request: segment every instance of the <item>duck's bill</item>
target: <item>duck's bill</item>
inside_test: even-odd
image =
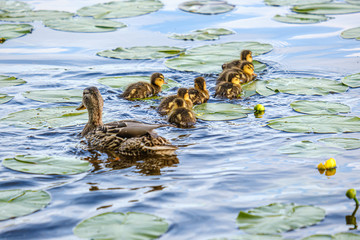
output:
[[[85,105],[82,103],[75,109],[78,110],[82,110],[86,109]]]

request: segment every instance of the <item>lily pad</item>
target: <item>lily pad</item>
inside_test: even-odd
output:
[[[172,57],[178,55],[184,51],[186,50],[182,48],[163,46],[141,46],[139,47],[126,48],[122,48],[120,47],[112,50],[108,50],[102,51],[97,53],[97,55],[104,57],[122,59],[156,59],[161,58]]]
[[[77,89],[66,90],[60,89],[56,89],[58,90],[47,90],[27,91],[22,94],[22,95],[27,98],[37,101],[53,103],[58,102],[81,102],[82,100],[82,94],[83,90]]]
[[[0,123],[22,127],[37,128],[41,128],[45,127],[52,128],[70,126],[86,123],[88,120],[88,115],[86,110],[80,111],[75,110],[77,106],[62,106],[64,107],[43,108],[31,109],[10,113],[7,117],[0,119]]]
[[[353,233],[345,232],[343,233],[338,233],[334,235],[321,235],[319,234],[310,236],[302,239],[303,240],[360,240],[360,235]]]
[[[295,5],[306,4],[323,3],[327,3],[333,1],[331,0],[264,0],[264,1],[267,5],[276,6],[288,6]]]
[[[341,93],[347,91],[348,87],[344,85],[340,82],[333,80],[320,78],[297,78],[293,77],[291,78],[280,78],[268,80],[266,87],[272,90],[290,94],[301,95],[326,95],[330,93]]]
[[[347,149],[347,150],[356,149],[360,148],[360,139],[354,138],[337,138],[333,137],[335,138],[325,138],[317,140],[326,144],[340,148]]]
[[[355,87],[360,87],[360,73],[356,73],[358,74],[354,74],[344,77],[342,80],[343,84],[344,84],[350,87],[357,88]]]
[[[301,115],[299,116],[293,116],[280,118],[271,120],[268,122],[268,126],[274,129],[289,132],[312,133],[329,133],[352,132],[360,132],[360,118],[356,117],[335,115]]]
[[[347,3],[351,4],[360,5],[360,0],[345,0]]]
[[[291,9],[294,11],[299,13],[316,14],[326,15],[333,14],[344,14],[351,13],[360,12],[360,6],[353,5],[344,3],[321,3],[319,4],[307,4],[295,6]]]
[[[108,212],[87,219],[79,223],[74,229],[74,234],[80,238],[95,239],[93,240],[102,239],[134,240],[145,240],[158,238],[168,230],[168,223],[162,218],[149,214],[132,212],[124,213],[116,213]]]
[[[234,237],[226,238],[219,238],[209,239],[212,240],[285,240],[282,236],[276,235],[259,235],[249,234],[247,235],[243,234],[245,235],[232,236]]]
[[[122,23],[104,19],[98,19],[78,17],[76,18],[72,18],[58,19],[48,20],[44,22],[45,26],[49,27],[56,30],[74,32],[105,32],[114,31],[118,29],[116,28],[122,28],[126,27],[126,25]]]
[[[246,98],[257,94],[257,93],[263,96],[270,96],[275,94],[278,93],[268,88],[266,88],[267,81],[261,80],[256,80],[242,85],[242,97]]]
[[[354,28],[348,29],[342,32],[341,35],[342,38],[349,39],[355,38],[356,40],[360,40],[360,27],[358,27]]]
[[[9,12],[16,12],[27,11],[31,10],[31,9],[30,5],[22,1],[1,0],[0,0],[0,11]]]
[[[309,114],[331,114],[346,113],[350,112],[350,107],[347,105],[341,103],[322,101],[309,101],[303,100],[301,101],[295,101],[290,104],[291,106],[295,111],[304,113]]]
[[[32,32],[33,28],[33,26],[28,24],[1,24],[0,27],[0,38],[2,38],[6,40],[9,39],[20,37]],[[0,74],[0,82],[1,80],[2,74],[1,76]]]
[[[287,14],[285,15],[275,15],[273,18],[273,20],[286,23],[303,24],[309,24],[321,22],[326,21],[330,18],[328,16],[322,15],[302,14]]]
[[[296,229],[305,227],[313,225],[319,222],[324,219],[325,215],[325,210],[318,207],[304,205],[286,204],[278,203],[274,203],[266,206],[257,207],[246,212],[240,211],[240,212],[237,218],[237,223],[240,229],[244,231],[249,233],[268,234],[274,234]]]
[[[323,146],[319,144],[311,142],[312,141],[298,141],[300,142],[296,142],[277,148],[280,153],[286,154],[292,157],[300,157],[311,158],[326,157],[330,157],[340,153],[341,151],[337,150],[332,147]]]
[[[88,171],[91,167],[89,162],[81,160],[74,158],[54,156],[47,156],[25,155],[18,155],[13,158],[8,158],[3,160],[3,165],[8,168],[17,171],[36,174],[66,175],[79,174]]]
[[[192,41],[197,40],[201,41],[202,40],[215,40],[219,39],[219,36],[225,35],[229,35],[234,34],[234,32],[230,30],[222,28],[208,28],[206,29],[198,30],[191,32],[193,33],[185,34],[173,34],[169,36],[170,38],[182,40],[190,40]]]
[[[13,190],[6,190],[0,191],[0,210],[1,214],[0,216],[0,220],[4,220],[29,214],[39,210],[43,208],[50,203],[51,199],[50,195],[46,191],[32,190],[27,190],[15,189]]]
[[[14,96],[10,96],[6,94],[1,94],[0,92],[0,104],[4,104],[4,103],[8,102],[13,99]]]
[[[0,14],[0,20],[14,22],[23,22],[42,21],[54,19],[68,18],[73,16],[75,14],[68,12],[64,11],[46,10],[39,10],[37,11],[33,11],[15,12],[11,12]]]
[[[187,50],[185,54],[181,54],[179,57],[167,60],[165,64],[167,67],[181,71],[189,71],[201,73],[218,73],[222,71],[221,66],[223,63],[231,61],[235,59],[239,59],[240,53],[243,49],[247,49],[251,50],[254,56],[266,53],[272,50],[272,46],[270,44],[266,44],[257,42],[231,42],[227,43],[210,45],[206,45],[199,47],[194,48]],[[259,72],[265,69],[267,65],[254,61],[255,71]]]
[[[235,5],[229,4],[225,1],[217,0],[199,0],[197,1],[190,1],[184,2],[179,5],[179,9],[180,9],[187,12],[201,14],[205,14],[209,15],[214,14],[219,14],[223,13],[228,12],[234,9]]]
[[[98,79],[98,82],[113,88],[120,88],[121,90],[125,90],[127,86],[133,83],[139,82],[140,81],[149,82],[150,77],[148,76],[120,76],[118,77],[106,77]],[[173,80],[169,79],[164,80],[168,83],[162,86],[162,91],[166,91],[172,88],[181,86],[181,84]]]
[[[199,119],[209,121],[214,121],[231,120],[243,118],[247,117],[247,113],[251,113],[254,111],[251,109],[243,108],[242,106],[234,104],[222,103],[203,103],[205,104],[197,105],[194,108],[194,112],[196,113],[196,117]]]
[[[27,82],[21,79],[19,79],[15,77],[11,77],[3,75],[0,75],[0,88],[6,87],[15,86],[23,84],[24,84],[26,83]]]
[[[84,7],[78,10],[77,13],[80,16],[90,16],[96,18],[119,18],[132,17],[146,14],[157,11],[163,7],[162,1],[154,0],[123,0],[119,1],[114,1],[105,3],[101,3],[90,6]]]

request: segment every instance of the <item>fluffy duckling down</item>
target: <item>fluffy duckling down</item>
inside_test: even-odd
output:
[[[168,122],[173,124],[181,128],[189,128],[194,126],[196,122],[196,118],[194,112],[190,109],[187,108],[184,99],[180,98],[176,98],[173,105],[172,110],[169,112],[168,117]]]
[[[187,108],[191,109],[193,106],[193,104],[189,97],[188,89],[184,88],[179,88],[177,92],[177,95],[172,95],[167,97],[162,100],[157,109],[158,113],[162,115],[167,115],[170,111],[174,103],[173,101],[177,98],[181,98],[184,99],[187,106]]]
[[[206,87],[206,82],[204,78],[202,77],[198,77],[194,79],[194,88],[189,88],[189,96],[194,105],[200,104],[204,103],[208,101],[210,97],[209,92]]]
[[[226,82],[222,82],[216,86],[215,98],[216,97],[233,99],[236,98],[240,98],[240,96],[242,89],[240,83],[240,77],[238,73],[236,72],[229,72],[226,77],[227,81]]]
[[[243,50],[240,54],[240,59],[234,60],[230,62],[226,63],[223,64],[222,67],[223,70],[230,69],[234,67],[240,68],[241,63],[245,61],[252,62],[253,60],[252,55],[252,51],[248,50]]]
[[[219,76],[216,82],[217,85],[222,82],[227,82],[226,77],[229,73],[230,72],[237,72],[239,75],[240,79],[240,83],[243,84],[249,82],[254,79],[255,79],[257,75],[254,72],[254,66],[251,62],[245,61],[243,61],[240,66],[240,68],[235,67],[228,69],[224,70]]]

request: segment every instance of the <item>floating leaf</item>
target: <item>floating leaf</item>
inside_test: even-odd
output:
[[[51,199],[50,195],[46,192],[37,190],[31,191],[33,190],[27,190],[15,189],[13,190],[4,190],[0,191],[0,210],[1,214],[0,216],[0,220],[4,220],[29,214],[39,210],[43,208],[50,203]]]
[[[333,102],[319,101],[309,101],[304,100],[300,101],[295,101],[290,104],[291,106],[295,111],[304,113],[309,114],[331,114],[346,113],[350,112],[350,107],[347,105],[340,103]]]
[[[81,160],[75,158],[54,156],[47,156],[25,155],[18,155],[13,158],[8,158],[3,160],[3,164],[4,166],[13,170],[23,172],[37,174],[46,174],[65,175],[69,175],[81,173],[88,171],[91,168],[89,162]]]
[[[24,110],[12,113],[10,113],[7,117],[0,119],[0,123],[22,127],[36,128],[47,127],[52,128],[69,126],[86,123],[88,120],[88,115],[86,110],[82,111],[77,111],[74,109],[78,106],[62,106],[64,107],[45,108],[41,108]]]
[[[243,234],[245,235],[232,236],[234,237],[226,238],[220,238],[208,239],[211,240],[285,240],[282,236],[276,235],[247,235]]]
[[[68,18],[73,16],[75,14],[68,12],[63,11],[47,10],[40,10],[36,11],[32,11],[16,12],[12,12],[0,14],[0,20],[6,21],[17,22],[25,22],[38,21],[42,21],[54,19]]]
[[[334,235],[321,235],[319,234],[310,236],[302,239],[303,240],[360,240],[360,235],[353,233],[346,232],[344,233],[338,233]]]
[[[14,96],[10,96],[6,94],[1,94],[0,92],[0,104],[3,104],[8,102],[13,99]]]
[[[0,38],[2,38],[6,40],[9,39],[20,37],[27,34],[32,32],[33,26],[28,24],[1,24],[0,27]],[[0,81],[3,80],[1,79],[2,75],[0,75]]]
[[[235,5],[229,4],[225,1],[217,0],[199,0],[197,1],[190,1],[184,2],[179,5],[179,9],[188,12],[200,14],[219,14],[223,13],[228,12],[234,9]]]
[[[242,92],[242,97],[246,98],[255,95],[257,93],[263,96],[268,96],[276,94],[273,90],[266,88],[267,81],[260,80],[256,80],[242,85],[242,89],[243,93]]]
[[[333,80],[320,78],[297,78],[291,77],[293,78],[280,78],[268,80],[266,87],[274,91],[279,91],[285,93],[299,95],[325,95],[331,93],[341,93],[347,91],[348,87],[344,85],[340,82]]]
[[[344,3],[321,3],[319,4],[307,4],[295,6],[291,9],[294,11],[299,13],[316,14],[328,15],[329,14],[344,14],[351,13],[360,12],[360,6],[353,5]]]
[[[356,40],[360,40],[360,27],[358,27],[354,28],[348,29],[342,32],[341,35],[342,38],[349,39],[355,38]]]
[[[275,203],[269,205],[265,206],[258,207],[247,211],[247,212],[240,211],[240,212],[237,218],[238,227],[248,233],[269,234],[274,234],[305,227],[316,224],[325,218],[325,210],[318,207],[302,205]]]
[[[340,153],[340,151],[335,149],[331,147],[322,146],[322,145],[308,141],[301,141],[299,142],[295,142],[281,147],[277,150],[281,153],[286,154],[292,157],[300,157],[311,158],[326,157],[330,157]]]
[[[77,13],[80,16],[90,16],[96,18],[119,18],[132,17],[146,14],[157,11],[163,7],[163,5],[160,1],[156,0],[123,0],[121,1],[114,1],[105,3],[101,3],[90,6],[84,7],[78,10]]]
[[[360,0],[345,0],[347,3],[351,4],[360,5]]]
[[[149,82],[150,77],[148,76],[121,76],[117,77],[106,77],[98,79],[98,82],[113,88],[119,88],[123,90],[125,90],[128,85],[141,81],[145,82]],[[168,83],[162,86],[162,90],[166,91],[172,88],[181,86],[181,84],[173,80],[169,79],[164,80]]]
[[[0,88],[6,87],[15,86],[23,84],[24,84],[26,83],[27,82],[21,79],[19,79],[15,77],[11,77],[3,75],[0,75]]]
[[[360,139],[354,138],[337,138],[333,137],[335,138],[325,138],[317,140],[326,144],[331,144],[329,145],[333,146],[340,148],[343,148],[348,150],[360,148]]]
[[[360,132],[360,118],[356,117],[335,115],[301,115],[299,116],[294,116],[286,117],[275,119],[269,121],[268,126],[275,129],[288,132],[315,133],[328,133],[351,132]]]
[[[78,17],[76,18],[54,19],[45,21],[44,23],[46,26],[56,30],[64,31],[77,32],[105,32],[114,31],[118,28],[122,28],[126,27],[126,25],[122,23],[104,19],[98,19]]]
[[[74,234],[80,238],[95,239],[109,239],[144,240],[157,238],[163,234],[168,230],[168,223],[162,218],[149,214],[132,212],[124,213],[116,213],[108,212],[87,219],[79,223],[74,229]]]
[[[27,91],[21,95],[25,96],[24,97],[37,101],[54,103],[57,102],[81,102],[82,100],[82,96],[83,90],[77,89],[65,90],[61,89],[57,89],[55,90],[47,90]]]
[[[323,3],[327,3],[333,1],[331,0],[267,0],[263,1],[268,5],[277,6],[286,6],[295,5],[306,4]]]
[[[330,18],[324,15],[320,15],[302,14],[287,14],[285,15],[275,15],[273,18],[273,20],[286,23],[305,24],[309,24],[321,22],[326,21]]]
[[[219,36],[223,35],[227,35],[234,34],[234,32],[230,30],[222,28],[209,28],[205,29],[193,31],[193,33],[185,34],[173,34],[169,36],[170,38],[182,40],[215,40],[219,39]]]
[[[167,60],[165,63],[167,67],[181,71],[191,71],[201,73],[217,73],[221,72],[221,66],[223,63],[231,61],[235,59],[239,59],[241,51],[245,49],[251,50],[254,56],[266,53],[272,50],[272,46],[270,44],[266,44],[255,42],[231,42],[227,43],[210,45],[206,45],[199,47],[194,48],[187,50],[185,54],[181,54],[179,57]],[[255,71],[259,72],[265,69],[267,65],[254,61]]]
[[[194,108],[194,112],[196,113],[196,117],[199,119],[210,121],[232,120],[247,117],[247,113],[251,113],[254,111],[251,109],[243,108],[242,106],[234,104],[222,103],[205,103],[200,105],[196,105]]]
[[[111,50],[107,50],[100,52],[96,54],[103,57],[113,58],[124,59],[153,59],[170,57],[178,55],[186,49],[181,48],[164,46],[141,46],[139,47],[125,48],[121,48],[121,47]]]
[[[355,87],[360,87],[360,73],[356,73],[358,74],[354,74],[344,77],[342,80],[343,84],[344,84],[350,87],[357,88]]]
[[[31,10],[31,9],[30,5],[24,2],[20,1],[2,0],[0,0],[0,11],[9,12],[16,12],[27,11]]]

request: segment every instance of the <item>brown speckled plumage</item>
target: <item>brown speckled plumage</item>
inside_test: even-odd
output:
[[[177,92],[177,95],[172,95],[167,97],[162,100],[157,109],[157,110],[161,115],[165,115],[169,113],[174,103],[172,102],[177,98],[181,98],[185,100],[187,107],[191,109],[193,106],[193,104],[189,97],[188,89],[184,88],[179,88]]]
[[[227,80],[227,75],[232,73],[235,72],[238,74],[239,74],[241,81],[242,84],[245,83],[249,82],[254,79],[256,78],[256,74],[252,75],[243,70],[247,64],[248,65],[253,68],[254,68],[253,64],[250,62],[246,61],[242,61],[241,65],[240,63],[240,68],[236,67],[233,67],[229,69],[224,70],[222,73],[221,72],[218,78],[217,77],[216,85],[220,84],[222,82],[226,82]]]
[[[189,128],[194,126],[196,122],[196,118],[194,112],[190,109],[186,108],[186,105],[184,100],[180,98],[176,98],[174,101],[174,105],[171,111],[168,115],[168,122],[173,124],[181,128]]]
[[[240,84],[240,75],[236,72],[229,72],[226,76],[226,82],[221,82],[217,85],[216,86],[216,91],[214,96],[216,97],[233,99],[234,98],[240,98],[240,93],[241,95],[242,88]]]
[[[240,59],[234,60],[230,62],[226,63],[223,64],[222,67],[223,70],[230,69],[234,67],[239,68],[242,62],[247,61],[252,62],[252,51],[248,50],[243,50],[240,54]]]
[[[138,98],[140,99],[154,96],[160,93],[162,89],[162,85],[164,82],[164,76],[160,73],[155,73],[151,75],[150,83],[144,82],[139,82],[131,84],[127,87],[121,96],[122,97],[129,100]]]
[[[198,77],[194,79],[194,88],[189,88],[189,96],[194,105],[200,104],[204,103],[208,101],[210,97],[209,92],[206,88],[206,83],[204,78],[202,77]]]

